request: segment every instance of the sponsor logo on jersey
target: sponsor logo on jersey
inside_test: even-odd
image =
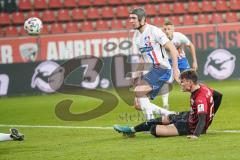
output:
[[[204,110],[204,104],[198,104],[197,109],[198,107],[198,112],[203,112]]]
[[[142,53],[149,52],[153,51],[153,49],[151,41],[151,37],[150,36],[146,36],[145,38],[144,36],[144,41],[145,47],[140,48],[140,52]]]
[[[151,46],[149,47],[145,47],[139,48],[140,52],[142,53],[149,52],[153,50],[153,47]]]

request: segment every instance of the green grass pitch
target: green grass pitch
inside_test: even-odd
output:
[[[165,138],[155,138],[146,133],[140,133],[134,138],[124,138],[119,134],[110,128],[104,129],[78,128],[37,128],[33,126],[66,126],[89,127],[111,127],[115,124],[125,124],[134,125],[140,122],[137,111],[136,111],[121,100],[116,108],[112,111],[98,118],[87,121],[64,121],[56,117],[54,110],[57,103],[61,100],[66,98],[70,98],[74,100],[71,110],[74,113],[84,112],[92,109],[91,106],[97,106],[101,101],[97,99],[89,98],[78,96],[59,94],[39,96],[14,97],[0,98],[0,132],[8,133],[10,126],[3,125],[29,125],[24,127],[18,127],[25,135],[25,141],[21,142],[14,141],[0,142],[0,160],[8,160],[12,159],[23,160],[51,160],[55,159],[60,160],[125,160],[143,160],[203,160],[240,160],[240,115],[239,117],[240,108],[238,99],[240,98],[240,81],[231,81],[206,82],[207,85],[215,88],[223,93],[223,101],[215,118],[209,130],[208,134],[202,136],[196,140],[187,139],[186,136]],[[170,93],[170,105],[172,110],[180,111],[189,109],[189,94],[180,92],[178,86],[174,86],[174,90]],[[159,97],[154,102],[161,106],[161,98]],[[223,131],[236,131],[232,133]]]

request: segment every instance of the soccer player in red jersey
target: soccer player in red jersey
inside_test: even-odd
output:
[[[173,114],[150,120],[142,123],[134,127],[115,125],[114,128],[117,131],[127,136],[133,136],[137,132],[146,131],[150,131],[153,136],[161,137],[187,135],[188,138],[193,138],[193,139],[197,138],[202,134],[206,133],[207,130],[210,125],[217,110],[221,103],[222,94],[198,82],[198,77],[196,71],[192,70],[187,70],[180,73],[180,78],[181,82],[180,85],[183,91],[191,93],[190,102],[190,111],[181,112],[177,114]]]

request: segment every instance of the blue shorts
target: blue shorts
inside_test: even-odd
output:
[[[149,94],[150,98],[153,99],[157,96],[164,83],[165,83],[170,80],[171,80],[172,76],[172,72],[171,69],[154,68],[154,66],[148,73],[143,76],[143,80],[144,80],[152,87],[152,91]]]
[[[178,67],[181,73],[182,72],[185,70],[190,69],[190,66],[186,57],[179,59],[178,57]],[[172,61],[170,58],[169,61],[172,67]]]

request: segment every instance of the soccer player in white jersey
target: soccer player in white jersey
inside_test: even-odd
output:
[[[171,41],[177,49],[178,53],[178,67],[181,73],[182,72],[185,70],[190,69],[190,66],[186,57],[184,49],[185,47],[189,48],[190,53],[192,58],[192,69],[196,71],[198,69],[198,65],[195,51],[195,47],[191,41],[183,34],[179,32],[175,32],[174,25],[171,21],[166,21],[163,26],[163,29],[162,29],[167,36]],[[169,84],[165,83],[163,87],[161,92],[163,93],[162,98],[163,106],[165,109],[169,109],[168,96],[169,98]],[[169,59],[170,63],[172,63],[172,61],[173,60]]]
[[[0,142],[3,141],[14,141],[12,140],[17,141],[23,141],[24,139],[24,135],[20,133],[19,133],[18,129],[14,128],[12,128],[11,127],[10,132],[9,134],[4,133],[0,133]]]
[[[177,50],[161,29],[155,26],[146,23],[146,15],[145,11],[141,8],[137,8],[132,10],[129,16],[129,21],[132,25],[133,29],[135,29],[133,40],[137,47],[140,52],[141,58],[136,72],[135,73],[134,85],[135,99],[135,109],[142,110],[145,115],[147,120],[154,118],[154,113],[159,114],[167,115],[173,113],[169,111],[159,107],[149,101],[149,96],[152,100],[156,97],[164,83],[168,81],[172,81],[172,75],[175,80],[179,82],[179,73],[177,61]],[[146,74],[142,76],[142,72],[145,64],[152,64],[150,71]],[[172,68],[169,62],[169,56],[166,51],[166,49],[168,50],[172,59]],[[173,73],[172,69],[173,67]]]

